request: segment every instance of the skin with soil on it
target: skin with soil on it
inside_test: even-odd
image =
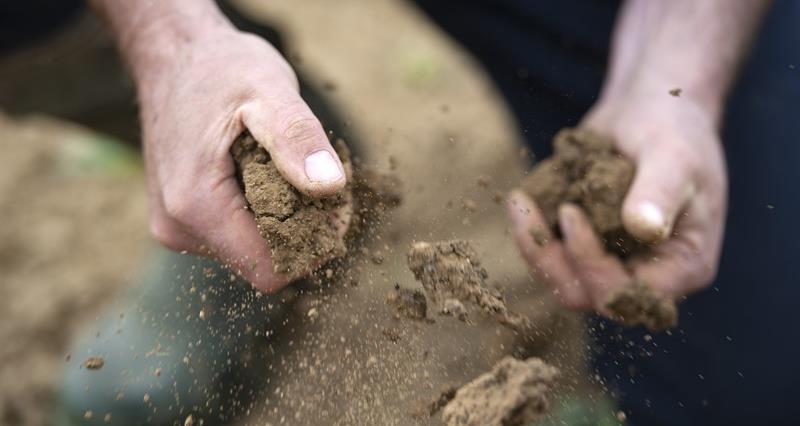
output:
[[[275,272],[292,277],[310,273],[325,260],[343,256],[346,252],[342,229],[348,226],[352,209],[352,170],[349,152],[343,142],[337,142],[336,148],[344,167],[348,183],[341,193],[321,199],[313,199],[301,193],[282,177],[266,150],[248,133],[244,133],[234,143],[231,150],[249,207],[253,211],[260,232],[270,248]]]
[[[621,214],[622,205],[635,174],[635,164],[615,150],[613,140],[586,129],[561,129],[554,139],[554,155],[539,162],[522,182],[521,187],[536,203],[554,235],[561,235],[558,223],[558,207],[564,203],[572,203],[582,208],[607,250],[624,260],[632,256],[646,254],[650,247],[638,241],[624,229]],[[673,327],[677,324],[677,310],[674,301],[658,297],[646,283],[634,280],[612,296],[604,306],[615,319],[628,326],[644,325],[655,332]],[[531,229],[531,237],[539,245],[548,244],[542,229]]]

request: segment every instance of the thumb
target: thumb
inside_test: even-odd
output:
[[[277,168],[286,180],[301,192],[314,197],[319,197],[334,194],[344,188],[346,181],[344,170],[341,162],[326,136],[321,124],[296,91],[288,89],[268,98],[253,100],[242,108],[242,119],[244,124],[256,140],[261,143],[270,154]]]
[[[675,152],[666,152],[658,149],[644,152],[637,163],[636,175],[622,208],[622,219],[626,230],[639,240],[651,243],[660,242],[669,238],[678,215],[695,191],[687,162]]]

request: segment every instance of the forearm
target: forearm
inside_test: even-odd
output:
[[[209,0],[90,0],[93,8],[103,15],[114,33],[121,53],[133,72],[134,78],[138,81],[149,76],[157,75],[161,64],[171,60],[182,54],[182,47],[205,35],[220,29],[229,29],[231,25],[219,10],[214,2]]]
[[[726,96],[758,25],[771,1],[767,0],[672,0],[668,1],[628,0],[623,6],[614,35],[608,75],[601,99],[607,102],[634,90],[644,95],[662,95],[672,88],[680,88],[683,96],[695,102],[719,120]]]

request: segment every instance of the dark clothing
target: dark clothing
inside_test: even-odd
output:
[[[83,8],[83,0],[61,0],[57,1],[49,0],[7,0],[0,3],[0,55],[25,46],[54,32],[60,27],[64,25]]]
[[[800,382],[800,329],[795,325],[800,286],[794,280],[795,257],[800,249],[800,188],[800,142],[800,26],[800,1],[778,0],[769,15],[728,104],[723,134],[730,179],[730,204],[719,275],[711,288],[682,302],[679,328],[647,342],[643,329],[624,330],[607,321],[592,317],[593,365],[605,384],[617,393],[631,425],[781,425],[800,424],[800,407],[796,403],[795,383]],[[560,128],[576,124],[598,95],[617,3],[606,1],[578,1],[540,2],[520,0],[417,0],[422,8],[477,56],[496,81],[516,115],[527,140],[539,158],[550,154],[549,139]]]

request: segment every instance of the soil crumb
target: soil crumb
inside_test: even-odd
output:
[[[268,153],[249,133],[245,132],[234,143],[231,150],[248,203],[255,216],[261,234],[270,248],[276,272],[292,277],[309,273],[326,260],[342,256],[347,252],[341,229],[347,228],[352,212],[352,169],[349,152],[342,141],[338,140],[335,147],[343,164],[348,181],[346,188],[339,194],[321,199],[314,199],[303,194],[297,190],[282,177]]]
[[[394,289],[387,295],[386,302],[396,310],[398,314],[407,318],[418,320],[425,320],[427,316],[427,300],[425,296],[420,290],[405,288],[396,285]]]
[[[651,287],[639,280],[635,280],[624,288],[616,292],[606,304],[605,308],[612,314],[615,320],[627,326],[635,326],[642,325],[655,332],[675,327],[678,319],[677,308],[674,301],[662,298],[655,295]]]
[[[457,386],[448,385],[443,388],[435,398],[426,405],[425,414],[430,417],[434,416],[438,412],[454,399],[458,390]]]
[[[84,362],[84,367],[90,370],[98,370],[102,368],[105,364],[105,360],[101,357],[93,357],[95,356],[87,358]]]
[[[585,129],[562,129],[554,138],[554,155],[539,162],[522,182],[521,188],[533,198],[542,212],[546,222],[556,235],[560,235],[558,224],[558,209],[560,205],[567,202],[575,204],[583,208],[598,234],[602,239],[607,250],[623,258],[645,247],[624,230],[621,217],[621,207],[634,176],[634,164],[614,149],[612,140]]]
[[[453,398],[443,409],[443,420],[449,426],[522,426],[541,419],[549,409],[548,391],[558,374],[558,369],[547,364],[538,358],[529,358],[523,361],[510,357],[505,357],[491,371],[482,375],[459,389]]]

